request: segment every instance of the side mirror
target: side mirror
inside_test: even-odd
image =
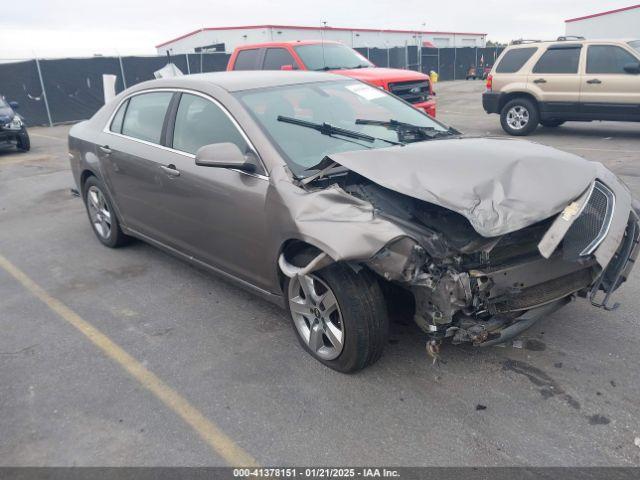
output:
[[[282,65],[280,68],[280,70],[286,71],[290,71],[294,70],[294,69],[293,65],[287,64],[289,65]]]
[[[19,103],[15,101],[11,101],[10,100],[9,105],[13,110],[17,110],[19,107]]]
[[[639,74],[640,72],[640,63],[629,63],[624,66],[624,68],[625,72],[633,74]]]
[[[195,162],[197,166],[235,169],[247,172],[256,172],[256,165],[248,161],[237,145],[230,143],[218,143],[202,146],[196,153]]]

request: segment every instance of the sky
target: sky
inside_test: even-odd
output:
[[[3,3],[0,16],[0,60],[17,58],[128,54],[155,54],[155,45],[202,27],[262,24],[297,25],[319,25],[325,20],[329,26],[390,29],[405,29],[478,32],[487,33],[490,40],[507,42],[516,38],[554,38],[564,33],[564,20],[634,4],[632,0],[450,0],[443,1],[413,0],[326,0],[311,2],[300,0],[235,0],[231,1],[191,0],[109,0],[100,2],[92,0],[8,0]]]

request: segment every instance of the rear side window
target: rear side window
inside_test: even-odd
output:
[[[513,73],[518,72],[537,50],[537,47],[531,48],[518,48],[507,51],[502,58],[496,68],[496,73]]]
[[[173,149],[195,154],[199,148],[206,145],[229,142],[237,145],[242,152],[246,152],[249,147],[236,126],[231,121],[224,111],[210,100],[191,94],[183,94],[180,101],[176,116],[173,139]]]
[[[251,49],[247,50],[243,50],[239,51],[234,64],[234,70],[258,70],[259,68],[258,62],[259,54],[259,49]]]
[[[632,63],[638,63],[638,59],[622,48],[617,46],[609,45],[595,45],[588,47],[586,73],[591,74],[622,74],[626,73],[624,69],[625,65]]]
[[[578,69],[580,53],[580,48],[556,48],[550,47],[540,58],[531,72],[536,73],[563,74],[570,74],[577,73]]]
[[[122,126],[125,112],[128,104],[128,100],[124,101],[113,118],[110,128],[111,131],[117,133],[122,133]]]
[[[282,48],[268,48],[266,51],[263,69],[266,70],[280,70],[282,66],[287,65],[291,65],[295,69],[297,68],[296,63],[293,57],[286,49]]]
[[[127,108],[122,127],[122,134],[150,142],[159,144],[161,140],[162,129],[167,109],[173,95],[173,92],[153,92],[151,93],[141,94],[131,97]]]

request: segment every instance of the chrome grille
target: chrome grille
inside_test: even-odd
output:
[[[429,98],[430,93],[428,80],[418,81],[401,82],[389,83],[389,91],[410,103],[417,103],[425,101]]]
[[[600,182],[595,181],[588,200],[577,218],[566,233],[563,243],[564,258],[574,260],[580,257],[593,253],[608,232],[613,214],[615,198],[611,190]]]

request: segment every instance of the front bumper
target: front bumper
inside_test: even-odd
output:
[[[0,129],[0,143],[4,143],[15,142],[17,141],[19,137],[25,133],[25,127],[19,130],[12,130]]]
[[[430,116],[435,118],[436,116],[436,101],[434,100],[428,100],[426,101],[413,104],[414,107],[425,111]]]
[[[482,102],[484,110],[489,114],[496,113],[500,113],[500,101],[503,94],[499,92],[485,91],[482,96]]]

